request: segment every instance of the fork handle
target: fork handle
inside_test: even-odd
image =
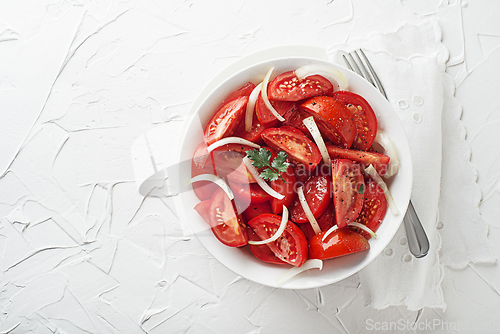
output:
[[[416,258],[420,258],[426,256],[429,250],[429,241],[424,229],[416,213],[412,203],[410,199],[408,209],[405,215],[404,220],[405,227],[408,238],[408,243],[410,251]]]

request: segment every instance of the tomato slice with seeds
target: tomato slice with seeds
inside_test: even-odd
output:
[[[356,150],[349,149],[345,149],[332,144],[326,144],[327,149],[329,156],[333,159],[337,159],[339,158],[352,160],[367,166],[372,164],[380,176],[381,175],[385,174],[388,164],[390,160],[390,157],[384,154],[376,152],[368,152]]]
[[[270,128],[263,131],[261,136],[268,146],[269,146],[277,152],[282,151],[286,152],[289,159],[306,170],[311,171],[321,162],[321,155],[319,150],[315,143],[305,136],[301,131],[289,126],[283,126],[279,128]]]
[[[268,246],[264,245],[249,245],[251,250],[252,254],[260,260],[267,263],[276,264],[288,264],[277,257],[275,255]],[[255,241],[259,241],[261,240],[251,228],[247,228],[247,233],[250,240]]]
[[[309,178],[304,185],[303,189],[305,198],[314,217],[317,218],[323,215],[331,202],[331,177],[327,175],[314,175]],[[308,222],[308,219],[298,198],[297,198],[290,209],[290,219],[296,223],[304,223]]]
[[[332,163],[333,199],[335,210],[337,227],[341,228],[345,227],[348,223],[352,222],[358,217],[363,205],[363,200],[364,178],[359,165],[347,159],[335,159]]]
[[[218,189],[214,194],[211,200],[209,211],[209,219],[212,231],[218,240],[222,242],[224,245],[232,247],[240,247],[246,245],[248,241],[245,224],[242,216],[237,214],[232,202],[227,195],[222,189]]]
[[[232,135],[244,117],[249,97],[247,96],[241,96],[228,102],[218,109],[206,126],[204,133],[204,139],[208,146],[224,137]]]
[[[307,260],[308,248],[308,244],[304,233],[295,224],[289,221],[282,235],[275,241],[266,244],[276,256],[276,257],[285,262],[295,266],[300,266]],[[274,235],[279,228],[282,219],[280,216],[272,214],[261,214],[248,222],[248,226],[251,227],[261,240],[267,239]]]
[[[256,102],[255,109],[255,113],[257,117],[262,124],[266,124],[270,123],[274,126],[277,126],[279,123],[279,121],[266,106],[262,97],[260,93]],[[294,102],[286,101],[270,101],[271,105],[275,108],[279,115],[283,116],[288,112],[295,109],[296,107]]]
[[[310,76],[304,79],[298,79],[293,71],[289,71],[279,75],[268,84],[268,97],[270,100],[289,101],[297,101],[316,96],[325,95],[333,95],[333,86],[330,81],[323,77],[318,75]]]
[[[368,150],[372,145],[375,139],[377,132],[377,119],[370,105],[364,98],[357,94],[345,91],[336,91],[333,97],[346,106],[353,116],[356,124],[357,134],[353,143],[353,147],[360,150]]]
[[[324,260],[339,257],[345,255],[368,250],[370,246],[367,240],[360,234],[349,228],[344,228],[342,229],[338,229],[327,236],[323,242],[323,235],[327,232],[323,232],[316,235],[310,240],[309,257],[312,259],[319,259]]]
[[[351,147],[357,132],[355,122],[352,115],[346,107],[334,98],[329,96],[319,96],[307,100],[299,105],[299,109],[309,113],[314,116],[319,129],[323,136],[324,136],[338,145],[347,148]]]
[[[387,210],[387,201],[382,189],[378,185],[371,177],[365,175],[365,186],[363,207],[356,221],[365,225],[373,231],[376,232],[382,222]],[[360,230],[359,232],[368,240],[371,236],[367,232]]]

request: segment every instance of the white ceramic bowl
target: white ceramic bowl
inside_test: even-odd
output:
[[[326,260],[321,271],[314,269],[302,273],[279,287],[290,289],[305,289],[323,286],[339,281],[356,273],[376,258],[390,242],[400,226],[409,202],[412,185],[412,167],[409,147],[405,132],[397,115],[388,101],[370,84],[361,77],[345,68],[319,59],[300,57],[286,57],[267,60],[250,66],[229,76],[206,96],[188,122],[180,144],[179,161],[190,161],[197,145],[203,141],[203,129],[217,107],[227,94],[250,81],[258,85],[270,67],[275,67],[274,75],[295,69],[306,64],[327,64],[337,69],[346,77],[350,91],[360,94],[369,102],[378,118],[379,127],[389,135],[397,148],[400,161],[400,171],[387,182],[400,214],[395,216],[388,210],[383,222],[377,232],[377,239],[370,239],[370,250],[334,259]],[[222,264],[237,274],[254,282],[273,287],[277,287],[275,279],[288,270],[290,266],[273,265],[262,262],[253,256],[248,248],[230,248],[220,243],[214,236],[206,223],[193,208],[199,201],[192,190],[180,193],[180,201],[185,222],[190,227],[207,250]],[[184,168],[189,164],[183,164],[179,171],[179,182],[186,183],[191,177],[190,168]]]

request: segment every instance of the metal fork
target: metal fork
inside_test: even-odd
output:
[[[430,246],[428,238],[424,229],[416,213],[411,200],[404,218],[404,222],[410,251],[416,258],[421,258],[427,255]],[[361,48],[350,53],[343,55],[344,60],[348,67],[376,87],[387,100],[386,93],[377,75],[365,54]]]

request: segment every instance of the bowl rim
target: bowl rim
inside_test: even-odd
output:
[[[217,100],[217,95],[224,95],[239,87],[223,90],[225,86],[231,85],[231,82],[241,80],[247,82],[249,73],[265,66],[268,70],[271,64],[283,65],[288,63],[320,63],[327,64],[339,70],[345,75],[349,82],[367,89],[360,96],[370,95],[370,99],[366,99],[372,104],[371,98],[377,95],[376,101],[377,109],[380,109],[380,104],[385,105],[384,113],[376,116],[379,120],[381,115],[393,117],[388,123],[392,126],[398,125],[398,154],[403,157],[405,163],[403,167],[406,179],[406,183],[403,190],[398,190],[397,206],[400,212],[398,217],[391,220],[391,228],[383,237],[383,246],[373,247],[368,251],[330,260],[324,261],[325,267],[321,272],[331,272],[331,263],[335,262],[335,268],[354,267],[351,270],[341,270],[342,274],[325,277],[321,275],[317,277],[311,272],[305,272],[281,286],[277,285],[268,279],[262,279],[257,275],[249,274],[240,263],[239,265],[228,259],[235,250],[245,254],[243,249],[230,249],[219,242],[208,229],[200,230],[198,226],[193,226],[193,221],[187,219],[188,225],[192,229],[200,242],[211,255],[227,268],[237,274],[254,282],[268,286],[287,289],[305,289],[323,286],[337,282],[358,272],[374,260],[387,246],[394,237],[400,227],[410,199],[412,184],[413,174],[408,140],[402,124],[393,107],[378,91],[360,76],[344,67],[320,58],[289,55],[291,56],[270,58],[240,69],[227,77],[210,90],[185,122],[185,131],[182,132],[177,157],[179,162],[185,160],[186,155],[183,151],[187,141],[193,141],[192,136],[188,136],[188,129],[192,128],[203,107],[212,100]],[[256,259],[262,269],[267,269],[277,277],[282,270],[274,270],[278,267],[283,268],[283,266],[273,266]],[[217,248],[227,249],[227,255],[221,256],[220,249],[215,251],[213,242],[208,242],[211,238],[221,245]],[[357,262],[355,266],[350,265],[345,262]],[[369,243],[382,244],[371,239]],[[210,118],[213,113],[205,112]],[[268,71],[263,71],[262,77]],[[384,223],[390,210],[384,218]]]

